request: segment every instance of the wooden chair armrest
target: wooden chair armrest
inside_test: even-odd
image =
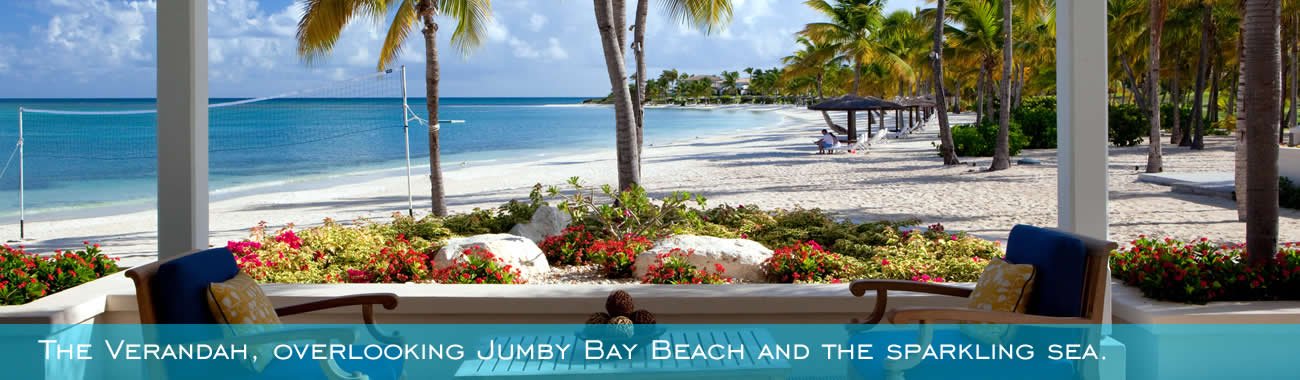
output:
[[[948,285],[899,280],[873,280],[858,280],[850,283],[850,292],[857,297],[862,297],[868,290],[875,290],[876,294],[874,309],[866,320],[853,319],[850,323],[873,325],[878,324],[883,318],[887,310],[888,290],[917,292],[958,297],[969,297],[971,289]]]
[[[949,285],[902,280],[891,280],[869,279],[867,280],[856,280],[850,284],[850,291],[856,296],[862,297],[869,290],[888,290],[918,292],[959,297],[969,297],[972,291],[971,289],[967,288]]]
[[[374,324],[373,305],[381,305],[386,309],[391,310],[397,308],[398,298],[395,294],[387,293],[374,293],[343,296],[279,308],[275,309],[278,316],[286,316],[334,308],[359,305],[363,306],[363,317],[366,324]]]
[[[890,322],[897,324],[920,323],[933,323],[939,321],[962,322],[979,322],[997,324],[1065,325],[1082,324],[1090,324],[1094,322],[1085,318],[1069,317],[1054,317],[1024,314],[1011,312],[991,311],[954,307],[950,308],[903,308],[897,309],[890,313]]]

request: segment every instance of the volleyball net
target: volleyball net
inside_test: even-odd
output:
[[[414,206],[409,186],[410,156],[428,155],[427,145],[417,143],[413,152],[409,135],[423,136],[430,124],[407,105],[403,69],[395,69],[272,96],[241,99],[212,99],[209,106],[209,181],[213,190],[248,187],[261,183],[284,182],[284,177],[302,178],[329,177],[406,166],[408,178],[408,213]],[[24,224],[49,211],[156,200],[158,151],[157,112],[154,99],[34,101],[18,107],[16,128],[9,126],[0,132],[0,157],[6,160],[0,171],[0,218],[18,221],[20,238],[26,238]]]

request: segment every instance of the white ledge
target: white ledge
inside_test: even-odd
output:
[[[1277,324],[1295,323],[1300,320],[1300,301],[1258,301],[1236,302],[1213,302],[1206,305],[1197,305],[1153,300],[1143,296],[1139,289],[1127,286],[1119,282],[1112,282],[1113,300],[1112,309],[1117,323],[1149,324]]]

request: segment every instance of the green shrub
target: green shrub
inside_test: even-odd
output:
[[[1300,186],[1298,186],[1287,177],[1279,177],[1279,203],[1281,207],[1296,209],[1300,209]]]
[[[364,221],[348,227],[327,218],[320,226],[297,230],[290,226],[268,233],[264,223],[252,229],[249,240],[227,242],[227,247],[233,254],[242,271],[258,281],[276,283],[322,283],[363,282],[393,283],[427,281],[430,277],[430,257],[445,244],[446,232],[435,228],[436,224],[430,221],[415,222],[406,217],[399,217],[391,224],[378,224]],[[438,239],[431,241],[419,236],[407,236],[406,231]]]
[[[929,282],[976,282],[990,258],[1002,256],[1002,251],[998,243],[959,234],[943,233],[940,225],[936,232],[936,225],[925,232],[906,232],[898,234],[891,244],[881,247],[873,258],[863,260],[865,267],[863,271],[867,278],[893,279]]]
[[[592,244],[589,250],[592,261],[601,265],[602,273],[608,278],[633,278],[634,264],[637,256],[653,247],[653,243],[644,237],[637,235],[627,235],[620,239],[610,239],[597,241]]]
[[[588,263],[591,259],[588,255],[588,250],[596,240],[595,236],[584,225],[573,225],[566,228],[558,235],[547,237],[538,245],[548,260],[548,264],[555,266],[570,265],[582,265]]]
[[[472,246],[464,251],[462,255],[446,267],[435,272],[432,277],[435,282],[445,284],[519,284],[524,283],[521,273],[510,265],[504,263],[491,252],[480,246]]]
[[[0,246],[0,305],[18,305],[27,303],[50,294],[56,293],[119,271],[116,258],[110,258],[103,254],[98,244],[83,243],[83,249],[64,251],[56,249],[52,255],[39,255],[26,252],[23,247]]]
[[[773,255],[762,263],[762,268],[769,282],[780,283],[838,283],[844,281],[846,261],[839,255],[826,251],[815,240],[775,249]]]
[[[1159,240],[1141,236],[1124,248],[1113,252],[1110,261],[1113,276],[1131,286],[1137,287],[1147,297],[1159,300],[1199,304],[1217,301],[1300,300],[1300,246],[1290,243],[1281,246],[1275,259],[1265,265],[1257,266],[1249,264],[1243,245],[1217,245],[1204,238],[1189,243],[1169,238]]]
[[[1020,126],[1022,132],[1028,139],[1026,149],[1055,149],[1057,145],[1057,121],[1056,98],[1053,96],[1027,97],[1021,102],[1021,106],[1012,111],[1012,121]]]
[[[491,234],[508,233],[516,224],[525,223],[530,220],[537,209],[546,204],[543,199],[542,188],[540,184],[534,186],[530,193],[528,202],[512,200],[494,209],[482,209],[476,208],[468,213],[450,215],[443,220],[443,225],[454,234],[464,236],[484,234]]]
[[[1161,105],[1161,118],[1162,130],[1168,131],[1172,131],[1174,115],[1174,108],[1172,104],[1167,103]],[[1180,124],[1184,132],[1191,133],[1192,121],[1192,108],[1189,106],[1185,106],[1180,109],[1181,113],[1180,118]]]
[[[775,218],[769,213],[756,206],[750,205],[744,205],[732,206],[725,204],[703,211],[704,221],[724,227],[735,232],[740,236],[748,236],[764,226],[775,223]]]
[[[1129,104],[1110,105],[1108,118],[1109,130],[1109,139],[1114,146],[1121,147],[1129,147],[1141,144],[1149,134],[1150,128],[1149,118],[1135,105]]]
[[[954,144],[958,156],[971,157],[990,157],[994,155],[999,127],[998,123],[993,121],[987,121],[978,125],[965,125],[952,128]],[[1014,156],[1019,155],[1022,149],[1028,145],[1029,139],[1022,133],[1018,124],[1012,123],[1010,127],[1009,140],[1009,155]]]
[[[697,211],[688,206],[693,203],[702,209],[705,204],[705,198],[688,193],[676,192],[668,195],[657,202],[651,200],[643,188],[634,185],[629,190],[615,191],[611,185],[604,185],[599,188],[599,193],[605,200],[600,202],[596,201],[597,191],[582,185],[579,178],[573,176],[568,182],[572,189],[571,194],[564,196],[557,206],[561,210],[569,213],[575,223],[583,224],[595,232],[598,238],[604,238],[624,236],[631,234],[653,238],[670,235],[679,230],[700,227],[703,222]],[[557,188],[551,188],[549,192],[552,196],[561,196],[561,191]]]

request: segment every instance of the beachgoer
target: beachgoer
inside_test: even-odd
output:
[[[815,142],[819,149],[818,154],[823,154],[827,153],[827,149],[834,147],[838,142],[837,138],[834,134],[827,130],[823,128],[821,138]]]

